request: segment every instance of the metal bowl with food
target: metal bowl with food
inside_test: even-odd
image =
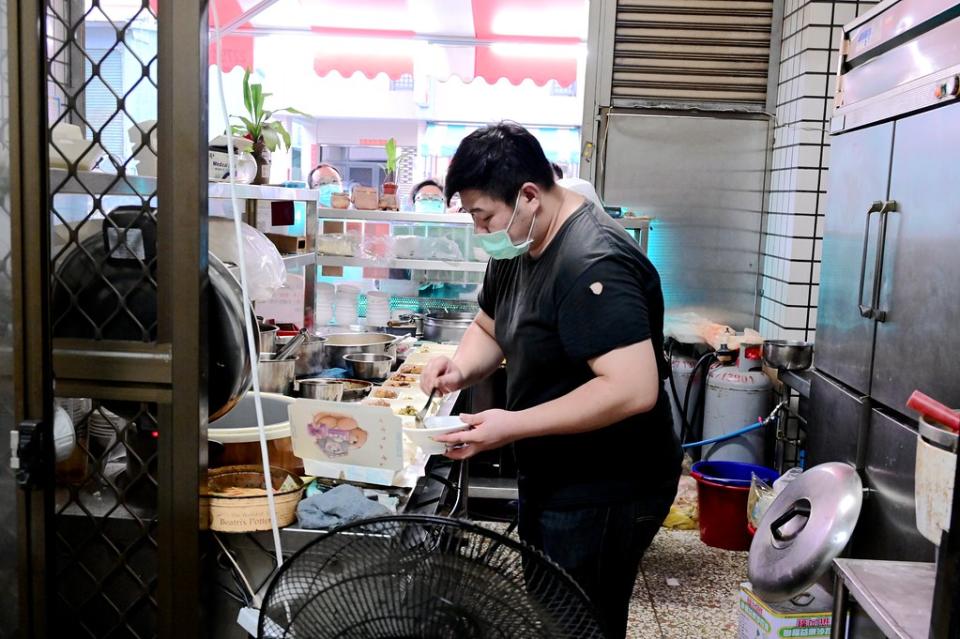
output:
[[[794,340],[765,340],[762,347],[762,355],[764,363],[768,366],[781,370],[805,370],[811,366],[813,355],[813,344],[810,342]]]
[[[357,353],[368,353],[386,355],[396,358],[396,344],[398,340],[396,336],[380,333],[335,333],[326,335],[326,340],[324,346],[325,360],[327,368],[337,368],[348,369],[347,362],[343,359],[346,355]]]
[[[364,380],[381,380],[386,378],[389,374],[395,359],[386,354],[370,353],[353,353],[343,357],[347,365],[348,373],[356,378]]]
[[[342,385],[342,395],[340,401],[347,402],[358,402],[367,396],[373,387],[372,382],[353,379],[329,378],[311,378],[297,382],[301,388],[305,383],[309,385],[314,382],[324,382],[328,384],[338,384]]]
[[[316,399],[331,401],[342,401],[344,385],[341,381],[332,379],[304,379],[297,383],[298,389],[298,393],[301,398]]]

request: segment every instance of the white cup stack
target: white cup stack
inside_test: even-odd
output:
[[[334,317],[336,325],[347,326],[357,323],[358,317],[358,300],[360,291],[358,287],[347,284],[342,284],[337,287]]]
[[[333,319],[334,313],[334,302],[335,290],[333,285],[325,282],[318,282],[315,289],[316,295],[314,318],[315,324],[320,325],[326,325]]]
[[[366,324],[371,327],[382,327],[387,325],[391,318],[390,307],[390,294],[380,291],[374,291],[367,292]]]

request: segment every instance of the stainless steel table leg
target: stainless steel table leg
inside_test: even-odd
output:
[[[840,573],[836,571],[833,594],[833,605],[831,631],[831,639],[846,639],[847,635],[847,618],[849,605],[848,596],[848,592],[843,579]]]
[[[782,407],[778,412],[775,436],[775,450],[774,454],[775,466],[778,473],[783,474],[785,465],[786,444],[788,439],[787,430],[790,414],[789,401],[790,403],[790,388],[781,382],[780,399]]]

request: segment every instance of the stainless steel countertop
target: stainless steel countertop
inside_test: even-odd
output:
[[[899,639],[928,639],[936,571],[934,563],[905,562],[847,559],[836,559],[834,563],[835,569],[844,581],[847,588],[860,607],[887,637]]]
[[[783,371],[779,373],[779,378],[781,382],[790,388],[798,392],[803,398],[809,398],[810,394],[810,377],[807,369],[802,371]]]

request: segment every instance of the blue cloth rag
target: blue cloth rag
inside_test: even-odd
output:
[[[349,484],[341,484],[326,492],[313,495],[298,503],[297,512],[300,526],[304,528],[325,530],[357,520],[389,514],[389,509],[378,502],[367,499],[360,488]]]

